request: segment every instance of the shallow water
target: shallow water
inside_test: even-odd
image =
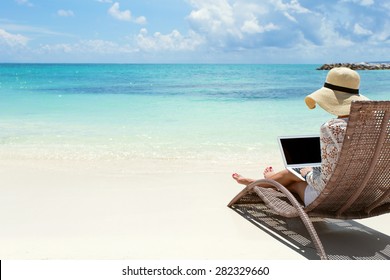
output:
[[[303,101],[303,97],[322,86],[327,72],[315,70],[318,65],[197,65],[69,64],[0,64],[0,159],[119,159],[202,160],[217,162],[258,163],[259,158],[267,159],[280,155],[275,138],[279,135],[302,134],[318,134],[319,125],[332,116],[319,109],[309,111]],[[361,71],[361,92],[372,99],[387,100],[390,87],[390,71]]]

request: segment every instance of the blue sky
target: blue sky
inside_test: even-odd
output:
[[[116,0],[0,0],[0,62],[102,62],[125,63],[316,63],[378,61],[390,60],[390,2],[386,0],[331,0],[323,1],[299,0]]]

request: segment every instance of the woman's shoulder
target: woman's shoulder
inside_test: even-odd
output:
[[[336,135],[343,134],[345,133],[348,121],[347,119],[342,119],[336,118],[338,119],[332,119],[328,121],[321,126],[321,131],[323,135],[328,134]]]
[[[348,122],[348,119],[346,118],[333,118],[324,123],[322,126],[329,127],[334,127],[332,126],[341,127],[346,127]]]

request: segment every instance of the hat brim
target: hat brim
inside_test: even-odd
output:
[[[305,98],[305,102],[309,109],[314,109],[317,104],[327,112],[336,116],[342,116],[349,115],[350,111],[350,106],[353,101],[358,101],[369,100],[368,98],[360,94],[352,94],[339,91],[335,91],[328,88],[322,87],[322,88],[312,93]]]

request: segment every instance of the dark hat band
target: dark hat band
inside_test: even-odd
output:
[[[355,89],[349,88],[338,86],[324,82],[324,87],[334,90],[343,92],[352,94],[359,95],[359,89]]]

